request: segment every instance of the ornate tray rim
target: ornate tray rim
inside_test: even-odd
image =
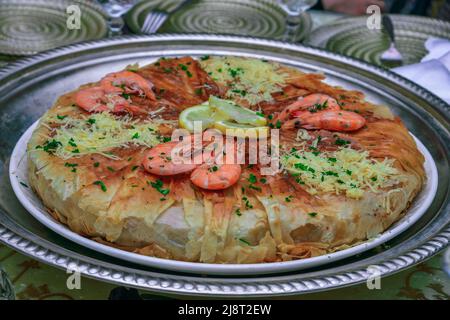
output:
[[[402,244],[403,249],[396,247],[362,260],[334,268],[297,274],[250,278],[228,278],[179,275],[135,269],[91,258],[74,252],[38,237],[14,222],[4,214],[0,214],[0,241],[13,248],[42,262],[64,269],[76,267],[83,275],[109,282],[155,291],[187,295],[242,296],[284,295],[320,291],[364,282],[370,275],[366,267],[376,264],[382,276],[392,274],[429,258],[448,246],[450,239],[449,211],[450,205],[446,196],[445,207],[440,209],[436,215],[426,227]],[[259,45],[318,55],[348,64],[378,76],[394,80],[409,92],[432,103],[443,118],[445,131],[441,130],[446,141],[450,141],[450,137],[448,133],[450,106],[434,95],[400,76],[358,60],[315,48],[302,46],[270,40],[233,36],[195,34],[191,35],[167,35],[121,37],[75,44],[45,52],[32,57],[27,57],[0,69],[0,81],[7,79],[13,73],[47,59],[74,52],[127,42],[166,41],[174,40],[217,41],[224,43],[243,43],[247,45]]]

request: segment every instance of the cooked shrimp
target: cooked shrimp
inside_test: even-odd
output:
[[[193,184],[203,189],[212,190],[220,190],[225,189],[231,186],[236,183],[239,179],[241,174],[241,166],[238,164],[224,164],[220,165],[216,164],[211,165],[203,164],[194,170],[191,174],[190,179]]]
[[[107,93],[103,88],[99,87],[89,87],[91,88],[82,89],[75,93],[74,99],[76,105],[89,112],[99,112],[110,111],[114,113],[129,112],[135,114],[139,114],[144,112],[140,107],[133,105],[126,99],[120,95],[113,93]]]
[[[300,110],[305,110],[308,108],[313,108],[316,106],[320,106],[327,110],[340,110],[340,107],[337,101],[333,98],[327,95],[318,93],[314,93],[303,97],[299,97],[297,101],[289,105],[276,117],[275,121],[279,121],[283,122],[289,119],[292,112]]]
[[[145,155],[142,163],[146,171],[153,174],[163,176],[168,176],[191,172],[199,165],[194,162],[190,164],[179,163],[175,163],[171,157],[172,151],[178,144],[180,142],[166,142],[158,145],[148,150]]]
[[[117,93],[136,94],[140,96],[145,96],[149,99],[155,101],[156,99],[154,92],[152,91],[153,85],[152,83],[141,76],[134,72],[128,71],[119,71],[121,72],[111,73],[105,76],[100,82],[100,86],[106,91],[110,93]]]
[[[282,127],[283,128],[302,127],[306,129],[323,129],[333,131],[354,131],[363,127],[366,122],[365,118],[355,112],[339,110],[340,111],[332,110],[325,110],[317,112],[303,111],[297,111],[292,113],[293,119],[285,123]]]
[[[110,110],[114,112],[119,112],[124,110],[125,106],[129,104],[127,100],[121,96],[115,95],[107,95],[104,90],[100,87],[89,87],[91,88],[82,89],[75,93],[74,99],[76,104],[83,109],[89,112],[101,112]]]

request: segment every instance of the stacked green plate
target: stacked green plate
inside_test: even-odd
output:
[[[276,39],[281,39],[283,35],[285,28],[286,13],[273,1],[267,0],[226,0],[222,1],[212,0],[197,0],[183,7],[179,10],[172,14],[164,24],[158,31],[158,33],[202,33],[233,34]],[[132,8],[127,14],[125,19],[128,26],[134,33],[142,34],[141,27],[148,13],[156,8],[169,11],[175,7],[182,0],[151,0],[147,1],[142,1]],[[296,39],[300,41],[305,38],[312,28],[312,21],[308,13],[304,13],[299,21],[299,29]]]
[[[380,57],[381,53],[389,48],[389,38],[382,28],[372,30],[367,27],[367,16],[357,17],[343,18],[322,26],[311,33],[306,41],[307,44],[327,49],[331,51],[346,55],[366,61],[376,65],[383,66]],[[404,58],[404,64],[410,64],[419,62],[427,53],[423,43],[430,37],[437,37],[450,39],[450,23],[443,21],[424,17],[404,15],[390,15],[394,25],[396,40],[396,46],[402,54]]]
[[[106,36],[108,32],[108,28],[104,14],[99,6],[92,1],[86,0],[60,0],[56,1],[38,0],[0,0],[0,54],[13,55],[30,55],[42,51],[65,45],[82,41],[98,39]],[[72,19],[78,7],[80,14],[80,20],[79,28],[73,28]],[[0,63],[11,58],[0,55],[0,56]]]

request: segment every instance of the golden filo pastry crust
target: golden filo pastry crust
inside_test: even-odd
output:
[[[366,126],[360,130],[338,135],[351,141],[356,150],[367,151],[371,159],[391,159],[397,173],[394,180],[381,192],[369,188],[358,198],[348,197],[341,193],[325,192],[310,193],[287,172],[265,177],[268,182],[259,184],[259,190],[248,188],[250,175],[262,180],[258,166],[243,166],[240,180],[230,188],[218,191],[206,191],[193,186],[188,176],[158,177],[145,171],[141,164],[147,145],[138,145],[111,148],[109,152],[114,158],[98,153],[84,154],[66,160],[43,148],[53,136],[56,124],[51,121],[56,117],[85,118],[91,115],[74,105],[74,92],[62,96],[44,116],[28,143],[29,183],[53,216],[78,234],[130,251],[163,258],[206,263],[258,263],[302,259],[325,254],[377,236],[400,218],[425,183],[424,159],[411,136],[399,118],[394,116],[387,107],[374,105],[364,100],[362,93],[328,85],[324,81],[324,75],[303,73],[281,66],[278,72],[290,75],[284,84],[284,94],[273,93],[274,101],[263,101],[256,105],[266,114],[275,114],[299,96],[320,92],[340,100],[349,109],[357,109],[367,120]],[[189,88],[205,82],[214,83],[213,79],[202,73],[196,79],[171,77],[166,83],[153,65],[139,69],[138,73],[157,84],[156,93],[168,83],[158,103],[149,107],[150,112],[164,105],[166,112],[160,115],[163,119],[174,120],[182,109],[206,100],[209,94],[223,96],[226,84],[222,83],[212,85],[216,91],[202,94],[206,97],[196,97]],[[298,131],[281,131],[281,140],[284,147],[295,146],[298,142]],[[182,81],[186,95],[175,88],[176,81]],[[161,122],[158,129],[170,131],[165,123]],[[162,194],[157,182],[170,192]],[[149,119],[136,118],[136,123],[143,123]],[[333,137],[331,133],[321,132],[324,137]]]

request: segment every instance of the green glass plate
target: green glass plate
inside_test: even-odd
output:
[[[357,58],[376,65],[388,67],[381,62],[380,57],[381,53],[389,48],[389,36],[382,30],[370,30],[367,26],[367,16],[363,17],[357,17],[343,18],[322,26],[312,32],[306,41],[307,44],[327,49],[334,52]],[[394,25],[396,40],[396,46],[402,54],[404,58],[404,64],[410,64],[419,62],[427,53],[423,43],[430,37],[437,37],[450,39],[450,23],[443,21],[424,17],[403,15],[390,15]]]
[[[209,0],[196,0],[173,13],[158,31],[158,33],[199,33],[232,34],[277,39],[281,39],[283,35],[285,28],[286,13],[273,1],[265,0],[229,0],[225,1]],[[140,2],[127,13],[125,20],[129,28],[136,34],[142,34],[141,27],[148,13],[156,8],[169,11],[175,7],[181,0],[151,0]],[[299,42],[304,39],[312,28],[312,21],[309,14],[304,13],[299,21],[299,30],[296,38]]]
[[[98,39],[106,36],[108,32],[108,28],[104,14],[99,6],[88,0],[61,0],[57,1],[35,0],[0,0],[0,53],[11,55],[30,55],[42,51],[65,45],[82,41]],[[67,26],[67,21],[70,15],[66,10],[71,5],[75,5],[79,7],[80,11],[80,29],[69,29]]]

